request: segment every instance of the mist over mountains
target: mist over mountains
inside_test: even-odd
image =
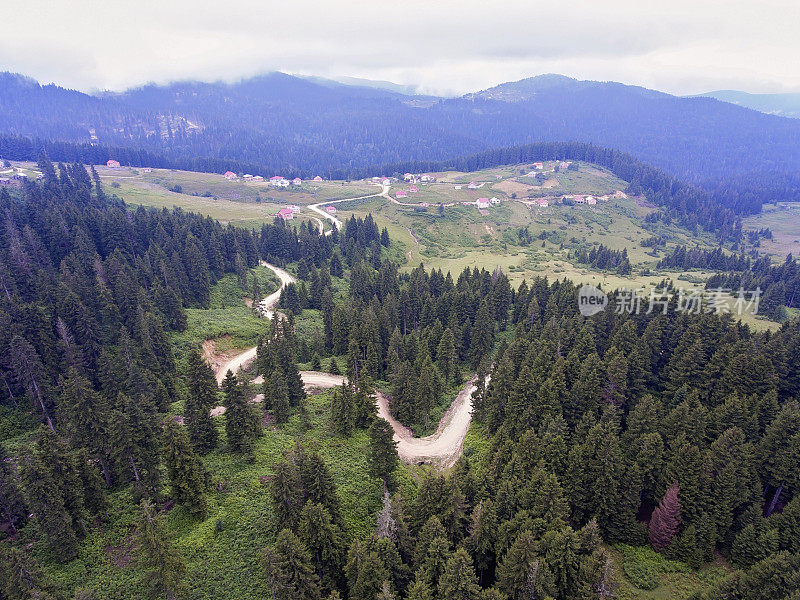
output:
[[[763,181],[800,172],[800,121],[771,115],[705,97],[680,97],[639,87],[610,82],[581,81],[558,75],[542,75],[454,98],[415,95],[385,82],[348,80],[348,84],[316,78],[298,77],[276,72],[232,83],[177,82],[166,85],[148,85],[118,93],[87,94],[37,82],[15,74],[0,74],[0,134],[114,147],[132,147],[174,159],[200,157],[261,165],[264,170],[300,169],[320,172],[416,160],[441,160],[494,148],[544,141],[580,141],[620,150],[694,183],[718,182],[729,177]]]

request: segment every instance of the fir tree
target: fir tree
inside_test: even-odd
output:
[[[171,495],[176,503],[187,506],[192,514],[203,519],[206,511],[206,473],[202,463],[192,449],[188,436],[183,428],[173,421],[168,421],[164,428],[162,452],[171,487]]]
[[[223,383],[222,387],[225,398],[226,435],[229,447],[233,452],[244,455],[252,460],[256,437],[261,436],[261,428],[257,414],[246,401],[244,389],[235,376],[229,370]]]
[[[183,597],[186,591],[186,586],[184,582],[185,567],[182,558],[172,545],[167,535],[166,530],[152,503],[148,499],[143,499],[140,506],[137,528],[139,566],[145,571],[145,583],[147,598],[154,600],[166,598],[170,600],[177,600]]]
[[[680,491],[677,481],[669,488],[658,506],[654,511],[648,526],[650,544],[652,545],[655,550],[661,550],[669,545],[673,538],[676,534],[680,526],[680,516],[681,508],[678,496]]]
[[[480,588],[476,580],[472,560],[467,552],[462,548],[458,548],[454,554],[449,558],[439,582],[439,597],[443,600],[478,600],[480,593]]]
[[[271,591],[275,600],[318,600],[321,596],[319,579],[314,569],[311,555],[300,539],[288,529],[282,529],[278,535],[273,547],[268,547],[263,551],[262,565]]]
[[[204,360],[199,351],[195,350],[190,352],[188,356],[187,379],[188,395],[186,399],[186,422],[191,442],[199,452],[205,452],[217,446],[217,431],[209,413],[218,403],[218,386],[212,370]]]
[[[383,419],[375,418],[369,430],[368,463],[371,476],[382,478],[387,485],[391,480],[392,474],[398,463],[398,458],[396,450],[396,443],[393,438],[393,430],[390,424]]]

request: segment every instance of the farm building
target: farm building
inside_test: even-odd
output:
[[[496,205],[501,203],[501,202],[498,198],[494,197],[493,196],[490,200],[491,204],[495,204]]]
[[[462,186],[460,185],[454,185],[454,189],[457,190],[461,190],[462,188]]]
[[[286,208],[288,208],[294,213],[299,213],[301,210],[300,206],[296,205],[290,205]]]
[[[583,195],[574,195],[572,199],[577,204],[582,204],[586,203],[586,200]]]
[[[404,176],[404,180],[407,181],[408,181],[414,178],[414,175],[411,173],[405,173]]]
[[[404,191],[401,190],[396,192],[396,198],[406,198],[408,197],[408,193],[405,191]]]
[[[390,185],[391,183],[391,179],[387,178],[385,178],[380,182],[384,185]]]
[[[286,208],[282,209],[278,212],[277,217],[282,219],[285,220],[292,220],[294,217],[294,213],[291,208]]]
[[[428,202],[424,202],[420,203],[420,207],[421,206],[425,208],[428,208],[430,206]]]
[[[320,175],[314,177],[314,181],[320,182],[324,180],[323,179]]]
[[[254,177],[250,174],[245,174],[244,176],[243,174],[243,179],[248,180],[254,179],[252,178]]]
[[[292,180],[292,185],[296,185],[297,186],[302,185],[302,180],[298,177],[297,177]]]
[[[119,168],[121,164],[117,161],[113,159],[109,159],[106,163],[107,167],[114,168]]]
[[[473,181],[472,181],[467,185],[468,189],[476,189],[479,187],[477,183]]]
[[[409,192],[412,193],[416,193],[420,190],[419,189],[417,186],[413,185],[409,187]]]
[[[327,206],[326,208],[325,206],[325,211],[332,215],[333,215],[337,213],[337,209],[333,206]]]
[[[487,198],[478,198],[475,203],[479,210],[480,209],[486,209],[490,207],[490,200]]]
[[[549,203],[548,199],[542,198],[541,198],[537,200],[537,205],[540,207],[548,207]]]
[[[258,175],[254,176],[253,175],[252,181],[258,181],[260,182],[264,180],[264,179],[262,176]]]
[[[539,170],[543,169],[543,165],[544,166],[542,162],[537,162],[533,164],[534,168]]]
[[[230,180],[236,179],[237,177],[236,173],[235,173],[231,171],[226,171],[224,174],[225,179]]]

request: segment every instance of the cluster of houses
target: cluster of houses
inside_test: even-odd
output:
[[[295,214],[299,213],[302,209],[296,205],[290,205],[278,211],[277,217],[286,221],[293,219]]]
[[[303,184],[303,180],[298,177],[290,180],[281,176],[275,175],[269,179],[269,184],[274,187],[282,187],[286,188],[292,186],[300,186]],[[244,174],[241,178],[246,181],[259,182],[264,181],[264,177],[258,175]],[[228,180],[234,180],[238,179],[238,175],[231,171],[226,171],[223,175],[224,178]],[[321,176],[316,176],[312,181],[319,182],[323,181]]]
[[[422,184],[432,183],[436,181],[435,177],[428,174],[420,174],[404,173],[404,180],[413,184],[424,183]]]

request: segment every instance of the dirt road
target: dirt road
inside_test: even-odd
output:
[[[262,315],[271,319],[276,314],[274,310],[278,303],[281,292],[288,283],[296,282],[296,280],[291,274],[280,268],[261,260],[261,265],[270,268],[278,277],[280,281],[280,285],[279,289],[263,299],[259,304],[259,310]],[[217,367],[215,373],[218,384],[221,384],[229,370],[235,373],[250,364],[256,358],[256,347],[253,347],[231,358]]]
[[[341,220],[320,208],[320,206],[325,205],[327,206],[343,202],[353,201],[366,199],[380,196],[388,198],[389,185],[381,185],[382,191],[377,193],[353,198],[346,198],[335,200],[330,200],[310,205],[307,208],[320,215],[331,222],[337,229],[341,229],[343,224]],[[325,232],[325,235],[330,235],[330,230]]]
[[[415,438],[410,430],[392,417],[389,410],[389,398],[380,392],[376,392],[376,405],[379,416],[389,422],[393,429],[399,457],[405,462],[411,463],[422,462],[431,463],[440,468],[446,468],[452,466],[461,454],[463,443],[471,422],[472,404],[472,393],[476,389],[474,377],[461,390],[441,420],[435,434],[421,438]],[[345,377],[317,371],[302,371],[300,374],[306,389],[328,389],[342,385],[345,381]],[[257,347],[253,347],[219,365],[215,373],[218,383],[223,381],[228,370],[236,373],[255,359]],[[260,303],[262,314],[272,317],[279,298],[281,289],[290,282],[295,282],[295,278],[285,271],[262,261],[263,266],[271,268],[281,280],[281,288],[266,298]],[[219,406],[211,410],[211,416],[218,416],[225,413],[225,407]],[[263,401],[263,395],[259,394],[251,401],[255,403]],[[252,381],[257,384],[264,383],[260,375]],[[375,195],[384,195],[389,188],[385,185],[383,193]]]

